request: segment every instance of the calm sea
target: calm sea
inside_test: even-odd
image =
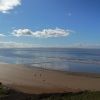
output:
[[[0,49],[0,63],[17,64],[28,64],[32,66],[30,68],[35,66],[36,67],[40,67],[50,69],[62,70],[76,72],[85,72],[96,73],[100,73],[100,49],[76,49],[60,48],[33,48],[29,49],[31,48],[25,49],[27,48],[21,49],[23,48],[19,49],[15,49],[16,48],[12,49]]]

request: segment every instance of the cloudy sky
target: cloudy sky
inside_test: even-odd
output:
[[[50,46],[56,47],[54,46],[61,47],[100,47],[100,0],[0,0],[0,47],[13,46],[17,47],[24,46],[22,47],[37,46],[45,46],[52,47]]]

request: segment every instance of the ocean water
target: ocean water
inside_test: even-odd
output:
[[[16,49],[2,49],[4,48],[0,49],[0,63],[17,64],[29,64],[31,69],[31,67],[40,67],[48,69],[52,69],[68,71],[75,72],[85,72],[96,73],[100,73],[100,49],[76,49],[60,48],[23,48],[25,49],[20,48]]]

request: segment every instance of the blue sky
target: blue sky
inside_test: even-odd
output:
[[[8,45],[12,43],[18,46],[18,45],[23,44],[23,46],[29,45],[38,46],[50,46],[56,47],[54,46],[65,47],[92,47],[90,46],[96,47],[100,47],[100,0],[0,0],[0,46],[2,43],[2,46],[7,44]]]

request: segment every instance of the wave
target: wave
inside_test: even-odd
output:
[[[49,59],[62,61],[65,62],[63,61],[72,62],[79,63],[92,64],[100,64],[100,60],[98,59],[89,59],[85,58],[87,59],[83,58],[85,59],[81,58],[69,57],[57,57],[59,58],[55,57],[49,57]]]

